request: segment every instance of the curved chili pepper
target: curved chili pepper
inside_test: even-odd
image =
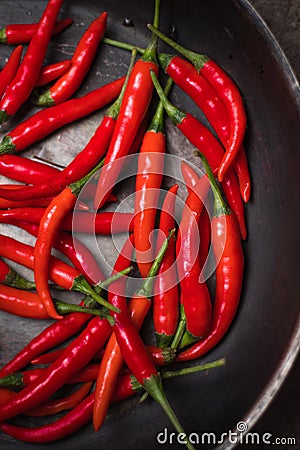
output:
[[[27,280],[1,259],[0,260],[0,283],[14,287],[20,289],[28,290],[36,288],[35,287],[35,283]]]
[[[58,440],[76,432],[89,422],[92,416],[94,400],[94,392],[92,392],[78,405],[72,410],[62,417],[51,423],[34,428],[30,428],[13,425],[9,423],[1,423],[0,429],[5,433],[15,438],[25,442],[45,443]],[[141,385],[132,374],[128,373],[119,376],[115,390],[112,399],[112,403],[117,403],[140,391]],[[213,362],[176,371],[169,371],[161,374],[163,379],[167,379],[172,377],[184,375],[200,371],[205,371],[212,368],[221,366],[225,363],[224,358]],[[15,393],[10,391],[4,393],[4,398],[12,397]]]
[[[92,22],[82,36],[74,53],[71,59],[71,67],[68,72],[59,79],[51,88],[38,97],[36,104],[42,106],[56,105],[65,101],[71,97],[77,90],[80,86],[90,67],[93,61],[100,42],[106,29],[107,19],[107,12],[104,12]]]
[[[1,99],[6,90],[8,86],[11,82],[16,74],[20,63],[23,47],[20,45],[14,49],[0,73],[0,97]]]
[[[53,106],[37,112],[11,130],[2,140],[0,144],[0,155],[7,153],[11,153],[18,152],[41,140],[63,126],[88,115],[95,111],[100,109],[115,99],[120,93],[125,77],[123,77],[94,90],[83,96],[69,100],[58,105]]]
[[[203,268],[208,255],[211,239],[211,232],[210,217],[205,206],[200,214],[199,225],[200,242],[199,255],[201,267]],[[199,181],[199,177],[197,173],[192,169],[190,165],[183,161],[182,160],[181,166],[181,170],[187,189],[189,193],[193,192],[193,189]]]
[[[15,392],[12,390],[4,388],[0,388],[0,405],[5,402],[11,398],[15,395]]]
[[[109,235],[133,230],[133,214],[131,213],[111,212],[95,213],[76,211],[76,215],[72,212],[68,213],[61,224],[61,229],[67,231],[72,231],[78,233],[91,233]],[[0,211],[0,223],[11,223],[17,221],[26,221],[26,222],[38,224],[45,212],[45,208],[26,207],[20,208]]]
[[[47,51],[48,46],[55,24],[56,18],[60,10],[63,0],[49,0],[38,24],[37,30],[30,41],[28,48],[13,80],[6,90],[4,96],[0,102],[0,123],[4,122],[18,111],[20,107],[29,97],[35,85]]]
[[[64,60],[59,62],[48,65],[41,68],[41,71],[34,87],[38,87],[43,86],[60,77],[66,73],[69,69],[71,65],[71,61],[69,60]]]
[[[113,332],[106,346],[102,360],[99,369],[96,382],[95,393],[95,397],[93,411],[93,424],[95,431],[99,430],[105,418],[120,370],[123,363],[122,355],[114,333]],[[123,269],[131,263],[134,247],[134,237],[132,233],[125,242],[119,255],[115,263],[113,272],[118,272]],[[111,298],[115,296],[124,299],[121,306],[121,300],[119,303],[119,309],[121,310],[121,314],[126,314],[127,306],[124,304],[126,300],[122,293],[125,292],[127,279],[123,278],[113,284],[112,289],[108,294],[108,299],[111,303]],[[124,306],[125,308],[125,312],[123,312]]]
[[[3,43],[12,45],[21,44],[29,42],[38,29],[39,23],[33,23],[29,24],[10,24],[0,30],[0,42]],[[54,26],[52,35],[58,34],[72,24],[73,20],[70,18],[65,18],[67,19],[58,20]]]
[[[179,316],[179,302],[178,281],[175,258],[175,241],[171,240],[162,262],[156,278],[154,286],[153,307],[153,324],[156,337],[157,345],[164,348],[170,344],[177,327]],[[178,188],[176,184],[170,188],[165,197],[160,215],[159,230],[160,234],[158,236],[156,245],[157,251],[162,244],[163,235],[167,236],[170,230],[175,228],[175,207],[176,195]]]
[[[32,408],[46,400],[68,381],[74,372],[78,371],[88,363],[92,359],[94,355],[104,344],[111,332],[111,326],[108,320],[96,317],[90,321],[85,330],[68,346],[63,354],[57,360],[47,367],[42,375],[35,381],[21,391],[1,406],[0,411],[0,422],[7,420]]]
[[[222,181],[226,172],[233,162],[238,153],[243,141],[246,129],[247,121],[246,113],[241,95],[236,85],[220,66],[206,55],[199,54],[186,49],[166,36],[149,24],[148,28],[165,42],[192,62],[198,72],[202,74],[214,88],[219,96],[223,101],[227,109],[230,120],[230,136],[225,154],[222,158],[218,170],[218,179]]]
[[[112,397],[115,384],[123,362],[123,356],[116,335],[112,334],[105,350],[100,367],[99,374],[97,378],[97,384],[95,396],[95,403],[93,415],[93,422],[95,430],[99,430],[103,422]],[[149,272],[148,276],[144,281],[141,288],[131,298],[128,304],[129,311],[131,316],[132,323],[137,330],[140,330],[151,305],[151,297],[154,280],[173,234],[173,231],[164,242]],[[134,235],[130,235],[124,245],[122,250],[115,263],[114,270],[118,270],[127,264],[130,257],[130,252],[134,243]],[[117,302],[120,296],[120,302],[124,302],[124,298],[123,294],[124,290],[124,280],[119,280],[117,285],[115,282],[113,291],[108,291],[108,299],[113,303],[114,299]],[[127,306],[124,314],[126,314]]]
[[[153,232],[161,184],[163,177],[163,170],[165,147],[166,145],[163,119],[164,111],[163,104],[160,102],[149,127],[144,135],[138,158],[138,167],[135,186],[134,227],[134,236],[136,255],[136,260],[141,275],[144,279],[150,270],[153,259],[153,245],[148,241]],[[168,95],[173,83],[169,77],[165,89],[165,94]]]
[[[44,443],[58,440],[68,436],[74,433],[80,429],[90,421],[92,414],[94,399],[94,391],[81,402],[77,406],[62,417],[49,424],[34,428],[29,428],[17,426],[6,422],[0,425],[0,429],[5,433],[12,436],[16,439],[26,442]]]
[[[190,96],[203,112],[217,134],[226,149],[230,147],[230,138],[231,124],[229,115],[225,104],[214,88],[199,71],[197,71],[194,65],[180,57],[166,54],[158,54],[159,61],[164,70],[174,81],[180,88]],[[241,144],[240,148],[233,162],[233,166],[238,176],[241,194],[245,202],[249,201],[251,185],[249,170],[245,152],[243,145]]]
[[[56,173],[54,177],[43,181],[43,183],[35,186],[27,186],[18,190],[15,194],[15,199],[22,200],[39,197],[44,197],[48,195],[55,195],[62,191],[64,187],[79,180],[90,172],[99,162],[106,152],[112,137],[116,120],[118,116],[125,88],[134,62],[135,52],[134,53],[129,66],[127,76],[117,100],[109,107],[100,124],[87,144],[82,151],[78,153],[74,159],[61,171]],[[10,193],[10,199],[13,200],[13,194]]]
[[[217,172],[223,154],[223,150],[221,145],[209,130],[203,125],[195,117],[188,113],[180,110],[170,103],[163,93],[161,86],[160,86],[154,73],[151,74],[151,75],[158,93],[163,102],[166,112],[179,130],[184,134],[195,147],[205,155],[214,173]],[[247,234],[244,213],[244,206],[240,194],[237,180],[235,174],[231,168],[227,172],[222,183],[222,187],[226,196],[228,202],[238,220],[243,239],[246,239]]]
[[[111,300],[112,304],[122,312],[118,313],[110,312],[114,319],[113,329],[123,357],[129,369],[144,388],[162,408],[178,433],[185,433],[171,406],[168,401],[163,389],[160,376],[150,355],[142,340],[138,330],[131,318],[130,312],[127,308],[126,298],[120,295],[112,295]],[[188,440],[187,449],[195,449]],[[168,238],[165,240],[168,242]]]
[[[59,170],[47,164],[35,161],[35,160],[12,154],[5,154],[0,156],[0,174],[8,178],[21,182],[31,184],[40,184],[44,183],[46,178],[51,178],[55,176],[59,173]]]
[[[20,371],[22,369],[28,364],[37,356],[76,335],[91,318],[88,314],[82,313],[71,313],[59,321],[53,323],[43,330],[40,334],[36,336],[17,354],[5,366],[0,369],[0,377],[6,376],[14,372]],[[84,301],[79,304],[83,305]]]
[[[178,355],[176,360],[181,361],[194,359],[199,357],[206,353],[218,344],[225,334],[231,324],[236,312],[239,302],[241,294],[243,276],[244,260],[244,256],[237,225],[235,217],[228,208],[223,199],[208,165],[202,157],[213,191],[215,203],[212,224],[212,245],[216,259],[219,262],[216,268],[216,288],[213,312],[212,328],[208,336],[204,339],[199,341]]]
[[[74,392],[67,396],[62,398],[50,400],[26,412],[26,416],[37,417],[42,417],[54,415],[60,412],[73,409],[87,396],[90,390],[93,383],[91,382],[86,382],[78,389]]]
[[[57,313],[54,306],[48,282],[48,277],[51,255],[51,251],[58,231],[61,223],[66,214],[74,207],[78,196],[82,188],[90,178],[99,169],[100,163],[85,176],[78,181],[69,185],[55,197],[45,211],[40,222],[38,235],[36,241],[34,249],[34,275],[36,286],[36,290],[50,317],[57,319],[62,319]],[[91,294],[93,298],[108,309],[111,310],[111,304],[99,296],[91,288]]]
[[[6,285],[0,284],[0,310],[22,317],[37,319],[48,319],[49,315],[38,294],[14,288]],[[56,309],[59,314],[63,315],[75,312],[80,312],[97,315],[101,315],[101,311],[76,305],[62,302],[58,300],[54,300],[54,304]]]
[[[20,372],[15,372],[1,378],[0,379],[0,388],[7,388],[15,390],[13,391],[18,391],[25,388],[26,386],[30,386],[32,383],[36,382],[39,377],[44,374],[46,368],[36,368],[34,369],[27,370]],[[69,378],[66,382],[66,384],[74,384],[84,382],[95,381],[97,377],[99,370],[99,364],[89,363]],[[57,357],[61,357],[67,348],[61,349]],[[49,362],[51,363],[55,362],[57,358],[56,358]]]
[[[102,206],[107,198],[121,170],[121,164],[115,162],[128,154],[132,144],[140,126],[147,112],[151,100],[153,89],[150,74],[151,69],[158,75],[158,65],[156,56],[157,44],[157,39],[153,34],[150,42],[141,59],[136,62],[130,74],[115,127],[111,142],[106,155],[103,169],[101,171],[97,186],[93,207],[96,209]],[[158,25],[159,17],[159,7],[157,2],[154,14],[154,23]]]
[[[99,266],[99,264],[90,250],[80,241],[67,232],[59,231],[54,242],[53,247],[62,252],[79,271],[83,273],[88,282],[94,284],[98,284],[105,278]],[[26,222],[16,222],[15,225],[21,227],[34,236],[38,235],[39,226],[37,224],[33,224]]]
[[[201,177],[186,199],[179,228],[179,234],[176,243],[176,255],[177,269],[180,282],[181,294],[180,293],[181,313],[183,315],[185,326],[185,331],[181,339],[182,345],[186,345],[197,339],[207,336],[211,326],[212,308],[210,296],[206,283],[200,279],[202,268],[199,255],[200,246],[199,237],[199,224],[200,218],[203,208],[203,200],[206,196],[209,186],[206,178]]]

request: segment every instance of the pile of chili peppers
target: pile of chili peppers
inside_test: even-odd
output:
[[[72,58],[49,65],[43,63],[51,50],[50,41],[72,24],[72,18],[58,18],[64,0],[48,0],[38,23],[28,24],[7,24],[0,32],[1,45],[16,45],[0,73],[0,123],[6,122],[34,98],[39,110],[6,133],[0,144],[0,174],[5,181],[0,186],[0,222],[31,234],[34,245],[21,242],[6,234],[0,234],[0,310],[32,320],[50,320],[50,324],[0,369],[0,429],[17,439],[28,442],[51,442],[70,435],[92,421],[95,430],[99,432],[110,406],[140,392],[148,393],[161,405],[179,434],[185,432],[163,392],[164,379],[221,366],[225,359],[172,370],[171,363],[198,359],[219,344],[234,320],[241,298],[244,262],[242,242],[247,236],[244,206],[249,201],[251,185],[244,143],[247,119],[242,97],[235,83],[214,60],[186,49],[159,31],[160,1],[155,0],[154,17],[148,46],[144,49],[106,38],[108,12],[103,12],[84,30]],[[58,169],[50,160],[46,163],[32,159],[25,153],[31,146],[67,124],[71,124],[95,111],[100,111],[102,119],[87,144],[66,167]],[[100,45],[113,45],[133,52],[127,74],[81,96],[75,96],[93,65]],[[204,176],[185,160],[180,164],[185,187],[175,183],[164,190],[164,164],[167,147],[165,116],[195,149],[195,165],[204,168]],[[95,255],[74,232],[101,235],[123,232],[126,238],[109,277],[105,279]],[[126,156],[137,154],[138,167],[135,182],[134,212],[109,212],[102,207],[117,200],[112,189],[126,165]],[[174,105],[167,97],[174,86],[184,91],[207,118],[209,127],[187,111]],[[148,317],[152,317],[155,344],[144,341],[140,332]],[[45,418],[45,424],[29,427],[17,423],[20,415]],[[84,295],[79,304],[59,300],[54,297],[72,290]],[[211,249],[215,263],[214,277],[207,281],[202,274]],[[132,274],[138,274],[139,285],[128,299],[127,283]],[[187,192],[180,218],[176,219],[177,197]],[[12,267],[16,264],[32,271],[32,280],[28,280]],[[177,53],[159,53],[159,38]],[[54,248],[64,255],[64,259],[52,254]],[[168,78],[164,88],[159,80],[163,79]],[[158,205],[164,192],[160,213]],[[187,439],[187,448],[195,448]],[[208,205],[207,199],[211,196],[214,201]]]

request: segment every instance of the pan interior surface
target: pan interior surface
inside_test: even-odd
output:
[[[245,257],[245,273],[241,303],[233,324],[220,344],[200,360],[205,363],[225,356],[227,364],[222,368],[170,380],[165,386],[167,396],[187,431],[200,439],[204,436],[203,448],[230,448],[235,444],[228,441],[228,433],[243,420],[250,429],[276,393],[296,356],[299,344],[298,300],[299,286],[297,272],[299,251],[298,226],[294,211],[298,204],[299,177],[293,176],[299,167],[298,144],[300,140],[299,120],[300,102],[299,87],[282,53],[263,23],[247,1],[213,0],[175,0],[171,2],[162,1],[160,29],[167,33],[175,29],[178,41],[188,48],[208,55],[222,66],[238,85],[245,102],[248,118],[245,146],[250,166],[253,188],[251,199],[246,208],[246,213],[249,237],[244,243]],[[95,433],[91,424],[64,440],[47,444],[48,449],[60,450],[67,446],[73,450],[85,448],[92,450],[107,445],[111,450],[139,448],[147,449],[164,448],[156,436],[168,439],[173,430],[159,406],[149,399],[141,404],[134,399],[112,407],[100,432]],[[146,47],[150,35],[145,25],[152,20],[153,1],[88,1],[76,0],[63,5],[62,16],[74,18],[74,24],[52,41],[49,61],[66,58],[73,53],[76,43],[86,27],[101,11],[108,10],[107,37]],[[27,151],[26,156],[37,154],[65,164],[87,141],[101,119],[103,112],[98,112],[74,125],[70,125]],[[91,71],[76,95],[80,95],[124,74],[130,59],[130,53],[102,44]],[[2,314],[0,338],[2,364],[11,357],[34,335],[45,326]],[[1,1],[1,23],[37,21],[44,7],[45,1],[25,0],[18,2],[18,9],[11,8],[11,2]],[[172,124],[167,118],[168,152],[196,163],[186,140],[178,140]],[[171,96],[173,102],[202,119],[199,109],[175,86]],[[0,440],[0,447],[15,449],[31,449],[32,445],[16,441],[2,434]],[[3,134],[26,114],[32,114],[34,107],[30,111],[24,110],[0,130]],[[1,67],[10,50],[1,46],[0,55]],[[183,448],[178,442],[166,440],[166,448]],[[124,18],[131,19],[133,26],[124,26]],[[166,46],[160,43],[160,49],[172,53]],[[33,447],[39,450],[45,446],[37,444]]]

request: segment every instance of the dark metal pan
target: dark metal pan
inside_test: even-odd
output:
[[[173,380],[166,384],[167,395],[188,432],[204,440],[203,448],[232,448],[236,443],[234,437],[229,438],[229,431],[241,426],[241,421],[250,430],[265,410],[280,387],[296,357],[299,345],[299,242],[298,238],[299,220],[299,155],[298,148],[300,140],[299,118],[300,102],[299,86],[281,50],[264,23],[246,0],[228,0],[192,1],[162,1],[161,29],[166,32],[175,25],[180,43],[187,47],[210,55],[234,78],[244,96],[249,122],[245,143],[251,170],[253,186],[252,198],[247,207],[249,237],[244,244],[246,259],[245,278],[241,304],[234,323],[220,345],[203,358],[203,362],[226,356],[227,366],[206,373]],[[73,450],[86,448],[91,450],[105,446],[113,450],[126,449],[182,448],[176,440],[163,445],[158,443],[156,435],[167,428],[169,435],[173,431],[159,407],[150,400],[140,404],[133,400],[111,409],[104,425],[99,433],[95,433],[90,425],[69,438],[46,446],[58,450],[66,446]],[[152,1],[88,1],[76,0],[64,2],[63,14],[74,18],[75,24],[54,40],[49,60],[62,59],[73,52],[79,37],[88,23],[103,9],[109,12],[108,33],[110,37],[141,45],[146,45],[149,34],[145,26],[152,18]],[[78,124],[78,128],[70,126],[28,151],[27,155],[38,153],[55,158],[59,162],[67,161],[89,136],[101,116],[97,113]],[[28,339],[45,325],[14,318],[3,313],[1,317],[0,343],[2,364],[20,349]],[[91,72],[78,95],[124,73],[129,57],[125,52],[102,46]],[[0,24],[38,20],[45,1],[23,0],[11,7],[11,1],[0,1]],[[1,434],[0,448],[21,449],[43,449],[45,445],[32,445],[18,442]],[[173,98],[195,114],[200,113],[178,89],[174,89]],[[170,134],[169,151],[190,158],[184,145],[179,148]],[[33,108],[26,105],[14,120],[18,121],[24,114],[32,114]],[[1,45],[0,54],[1,66],[9,50]],[[126,28],[123,24],[124,18],[130,18],[135,26]],[[2,127],[3,134],[14,123]],[[210,438],[203,433],[213,433]]]

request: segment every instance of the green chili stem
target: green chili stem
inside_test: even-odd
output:
[[[200,54],[187,49],[176,42],[161,32],[157,29],[159,27],[156,27],[150,24],[147,25],[147,26],[149,30],[166,43],[171,47],[184,56],[190,61],[191,61],[198,71],[200,71],[209,59],[206,55]]]
[[[158,252],[158,253],[148,273],[147,277],[144,281],[141,287],[137,290],[136,295],[144,296],[148,298],[150,298],[152,291],[154,280],[156,278],[154,278],[157,274],[165,254],[166,250],[167,250],[170,239],[173,238],[173,237],[175,233],[175,229],[174,229],[170,231],[168,236],[164,241]]]

